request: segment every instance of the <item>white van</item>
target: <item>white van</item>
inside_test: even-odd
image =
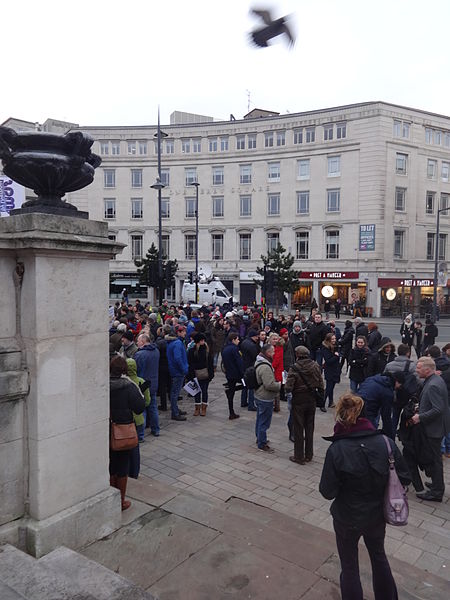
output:
[[[213,281],[203,283],[201,282],[198,283],[199,297],[198,302],[201,306],[204,302],[211,304],[215,303],[217,306],[222,306],[227,303],[232,303],[233,299],[229,291],[220,280],[211,280]],[[197,299],[195,297],[195,284],[191,284],[184,282],[182,290],[182,302],[192,302],[197,303]]]

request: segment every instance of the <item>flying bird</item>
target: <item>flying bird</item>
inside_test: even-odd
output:
[[[295,39],[287,24],[288,16],[284,16],[275,20],[273,20],[270,10],[251,9],[251,13],[261,18],[265,25],[264,27],[255,29],[251,32],[250,36],[254,44],[260,47],[268,47],[268,41],[280,35],[285,34],[288,40],[288,44],[291,48],[295,43]]]

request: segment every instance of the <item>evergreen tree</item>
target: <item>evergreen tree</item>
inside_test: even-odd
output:
[[[261,259],[263,263],[263,267],[257,267],[256,271],[260,276],[264,278],[264,265],[266,268],[266,282],[267,286],[266,293],[268,298],[274,302],[278,308],[285,293],[293,293],[298,290],[300,286],[299,279],[299,272],[292,268],[295,259],[289,251],[286,255],[286,250],[280,243],[276,248],[269,252],[267,256],[261,255]],[[263,287],[263,281],[259,280],[255,280],[257,287]],[[272,272],[273,275],[267,276],[267,272]],[[267,298],[265,303],[269,304]]]
[[[138,267],[137,272],[139,276],[139,281],[141,285],[159,289],[160,287],[160,281],[158,265],[159,256],[159,252],[154,243],[152,243],[146,254],[145,258],[135,261],[135,265]],[[176,260],[165,260],[167,257],[163,255],[162,265],[163,287],[165,291],[173,285],[175,279],[175,275],[178,268],[178,264]],[[164,298],[160,298],[160,304]]]

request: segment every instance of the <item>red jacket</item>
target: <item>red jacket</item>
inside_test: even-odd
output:
[[[282,344],[274,346],[275,350],[274,357],[273,356],[272,366],[274,370],[275,378],[276,382],[282,382],[283,364],[283,357],[284,353]]]

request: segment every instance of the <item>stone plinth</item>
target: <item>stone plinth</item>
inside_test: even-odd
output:
[[[123,247],[108,239],[107,224],[73,218],[36,214],[26,214],[0,219],[0,301],[5,310],[0,336],[0,359],[6,367],[0,374],[0,459],[2,466],[0,478],[0,525],[24,515],[20,525],[23,538],[32,554],[40,555],[61,544],[74,548],[108,533],[120,525],[120,504],[117,491],[109,489],[108,458],[109,376],[108,361],[107,313],[109,281],[108,260]],[[20,284],[14,285],[13,274],[18,264],[21,275]]]

